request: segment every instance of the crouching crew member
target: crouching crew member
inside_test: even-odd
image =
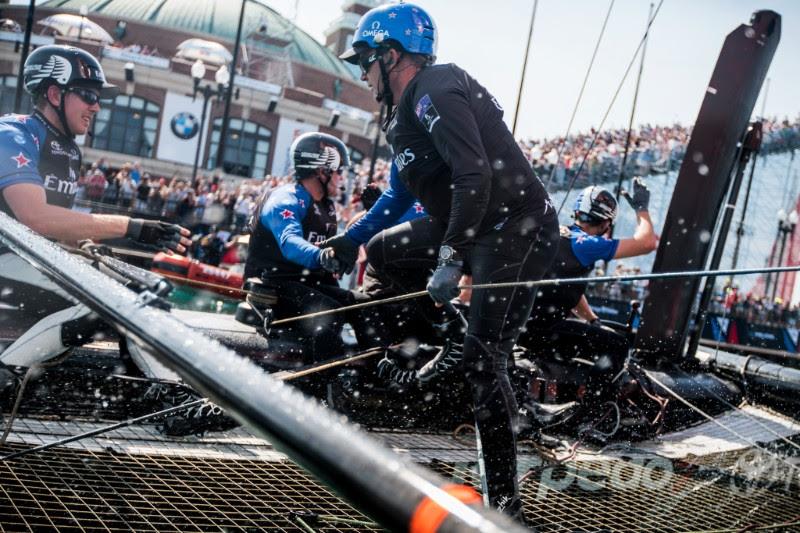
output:
[[[258,277],[277,293],[277,302],[272,308],[276,319],[287,318],[358,303],[360,294],[340,288],[334,274],[342,269],[332,249],[323,250],[318,245],[337,233],[337,217],[334,199],[338,194],[349,165],[347,148],[342,141],[328,134],[312,132],[301,135],[293,143],[291,149],[295,181],[266,193],[259,199],[251,223],[251,237],[244,278]],[[332,315],[296,322],[284,330],[298,336],[305,356],[309,361],[342,355],[344,347],[341,338],[341,328],[345,321],[351,322],[362,346],[381,340],[367,317],[353,313],[344,316]]]
[[[454,65],[434,65],[436,32],[432,18],[419,6],[406,3],[381,6],[368,12],[359,20],[352,47],[343,58],[362,67],[362,78],[388,108],[387,137],[393,149],[398,175],[370,211],[347,232],[327,242],[347,267],[355,261],[358,245],[368,241],[367,261],[390,278],[402,293],[426,287],[434,302],[445,305],[458,295],[458,282],[466,268],[470,268],[475,284],[540,280],[555,255],[558,233],[557,217],[548,196],[502,119],[504,113],[494,97],[465,71]],[[535,291],[522,287],[473,291],[466,335],[463,342],[463,368],[472,392],[474,413],[481,444],[483,491],[487,503],[515,517],[523,518],[516,469],[516,404],[507,372],[508,357],[521,329],[529,317]],[[391,227],[417,198],[430,215]]]
[[[629,349],[628,343],[624,336],[602,325],[585,297],[586,284],[567,284],[541,287],[526,332],[520,335],[519,344],[530,349],[534,356],[566,362],[577,360],[593,362],[582,401],[550,421],[551,424],[572,417],[579,412],[590,418],[597,414],[597,408],[610,398],[612,380],[622,368]],[[624,195],[636,212],[637,224],[633,237],[617,239],[606,237],[618,214],[617,201],[609,191],[597,186],[586,187],[578,196],[574,206],[574,224],[569,227],[562,227],[557,256],[545,278],[558,279],[586,277],[591,273],[597,261],[608,261],[647,254],[656,249],[658,240],[648,211],[650,193],[640,178],[634,178],[632,195]]]

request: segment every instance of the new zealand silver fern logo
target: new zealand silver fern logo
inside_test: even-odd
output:
[[[33,65],[28,68],[39,70],[31,74],[31,79],[38,80],[49,78],[53,78],[58,84],[63,85],[67,84],[71,77],[72,67],[69,61],[61,56],[52,55],[44,65]]]

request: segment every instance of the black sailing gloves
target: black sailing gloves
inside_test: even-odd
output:
[[[644,183],[643,179],[639,177],[635,177],[632,181],[632,193],[625,193],[624,196],[631,206],[636,211],[647,211],[649,206],[650,192]]]
[[[323,250],[324,255],[327,249],[333,249],[333,254],[338,263],[338,269],[332,270],[325,265],[322,261],[322,255],[320,261],[323,268],[328,271],[340,274],[349,274],[353,269],[358,257],[359,245],[345,234],[339,234],[324,241],[320,246]]]
[[[154,250],[181,252],[185,251],[183,248],[182,236],[188,235],[188,231],[180,226],[159,221],[132,218],[129,222],[126,234],[126,237],[145,245]]]
[[[343,271],[341,262],[337,259],[333,248],[326,248],[321,251],[319,259],[320,265],[324,270],[333,273],[339,273]]]
[[[445,304],[457,296],[459,292],[458,287],[458,282],[461,278],[464,262],[456,259],[451,258],[443,259],[442,256],[448,254],[453,255],[453,249],[448,246],[443,246],[439,253],[439,264],[428,282],[426,289],[433,299],[438,304]],[[443,251],[447,248],[447,252]]]

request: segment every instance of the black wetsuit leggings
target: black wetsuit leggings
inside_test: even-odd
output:
[[[350,323],[355,332],[360,349],[365,349],[382,344],[383,340],[380,335],[381,328],[376,323],[376,314],[367,309],[363,311],[355,311],[329,315],[287,324],[285,328],[278,327],[278,332],[284,331],[295,337],[303,347],[305,359],[310,362],[344,355],[344,347],[341,337],[341,330],[344,323]],[[278,293],[278,304],[274,307],[276,319],[298,316],[355,304],[368,299],[365,295],[344,289],[332,283],[291,280],[267,280],[268,285],[275,287]]]
[[[522,327],[529,317],[535,296],[534,290],[522,287],[473,290],[469,313],[469,325],[464,342],[464,372],[472,390],[474,415],[479,436],[484,495],[490,505],[501,510],[519,505],[516,464],[516,428],[517,406],[508,375],[508,358]],[[465,258],[475,284],[523,281],[541,279],[555,256],[558,237],[557,219],[552,215],[544,226],[533,226],[524,231],[521,223],[507,225],[476,238],[472,249]],[[368,262],[392,280],[398,292],[406,293],[424,288],[432,269],[436,268],[436,256],[445,231],[444,226],[429,216],[404,223],[381,232],[367,244]],[[418,298],[422,313],[429,313],[432,307],[430,298]]]

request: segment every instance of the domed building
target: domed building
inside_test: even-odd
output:
[[[136,159],[153,174],[190,176],[196,160],[201,173],[221,169],[226,175],[259,178],[268,174],[283,175],[289,169],[288,151],[293,138],[308,131],[321,131],[340,136],[351,149],[356,162],[370,153],[375,130],[377,104],[355,68],[338,59],[338,53],[347,46],[359,16],[382,1],[374,0],[344,0],[341,14],[327,30],[327,48],[261,0],[246,0],[241,41],[222,161],[216,161],[225,109],[225,94],[219,82],[228,79],[242,3],[225,0],[49,0],[36,6],[32,46],[53,43],[77,45],[98,56],[110,81],[120,86],[122,92],[97,115],[92,134],[81,140],[87,161],[105,158],[113,167]],[[0,113],[12,111],[23,34],[0,31]],[[28,6],[4,6],[1,14],[24,28]],[[25,106],[18,111],[27,112],[31,106],[25,97]]]

